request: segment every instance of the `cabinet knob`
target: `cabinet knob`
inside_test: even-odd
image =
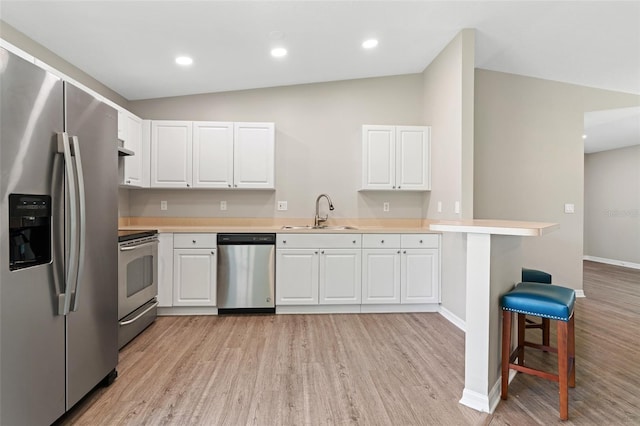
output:
[[[288,242],[285,240],[283,240],[283,244],[286,244]]]
[[[356,240],[353,240],[353,244],[356,244]]]
[[[323,250],[322,249],[321,254],[325,254],[325,251]]]
[[[399,250],[398,249],[397,254],[400,254],[402,252]]]
[[[419,243],[422,244],[423,242],[423,240],[419,240]]]
[[[392,189],[396,189],[396,188],[395,184],[392,188]]]
[[[235,185],[233,186],[237,188],[237,184],[233,184]]]
[[[129,184],[131,183],[131,180],[127,180],[126,183]]]
[[[211,254],[214,255],[215,255],[215,251],[211,251]]]
[[[190,184],[187,183],[186,186],[189,187],[190,187]]]
[[[228,187],[231,188],[231,184],[228,184]]]
[[[403,252],[403,254],[406,254],[407,253],[405,249]]]
[[[384,244],[384,240],[381,240],[381,244]]]
[[[195,244],[196,242],[196,240],[192,240],[192,243]]]
[[[401,186],[398,186],[398,189],[401,189]]]
[[[313,253],[317,255],[318,253],[318,251],[316,251]]]

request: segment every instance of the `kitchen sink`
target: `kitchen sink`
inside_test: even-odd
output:
[[[321,225],[317,226],[309,225],[303,225],[301,226],[283,226],[282,229],[285,230],[357,230],[357,228],[350,226],[329,226]]]

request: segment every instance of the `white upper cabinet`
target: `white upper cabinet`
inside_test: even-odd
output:
[[[233,184],[234,133],[233,123],[225,122],[193,122],[193,187],[208,188],[231,188]]]
[[[275,127],[273,123],[192,122],[188,121],[153,121],[151,141],[151,186],[169,188],[231,188],[274,189],[275,141]]]
[[[233,162],[234,170],[234,188],[271,189],[275,188],[274,172],[275,156],[275,128],[274,123],[235,123],[234,130],[234,158]]]
[[[151,187],[176,188],[182,188],[191,187],[192,183],[192,121],[152,121],[151,134]]]
[[[124,110],[118,110],[118,138],[122,141],[124,149],[134,154],[119,157],[119,184],[123,186],[134,187],[148,187],[148,174],[145,180],[144,170],[143,145],[143,121],[137,117]]]
[[[364,125],[362,131],[362,190],[391,190],[426,191],[431,189],[430,174],[430,127],[422,126],[398,126]]]

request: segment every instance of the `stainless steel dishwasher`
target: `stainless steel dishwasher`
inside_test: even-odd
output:
[[[217,277],[217,301],[219,314],[238,313],[275,313],[275,234],[243,234],[218,234],[217,240],[218,250]]]

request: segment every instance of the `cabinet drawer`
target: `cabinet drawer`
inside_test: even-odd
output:
[[[439,248],[439,234],[401,234],[401,248]]]
[[[281,249],[292,248],[361,248],[362,240],[362,234],[329,234],[308,233],[304,234],[277,234],[277,248]]]
[[[212,233],[191,233],[187,234],[175,233],[174,236],[174,248],[215,248],[217,244],[216,238],[218,234]]]
[[[399,234],[363,234],[363,238],[362,243],[363,248],[400,248],[400,243],[401,243]]]

